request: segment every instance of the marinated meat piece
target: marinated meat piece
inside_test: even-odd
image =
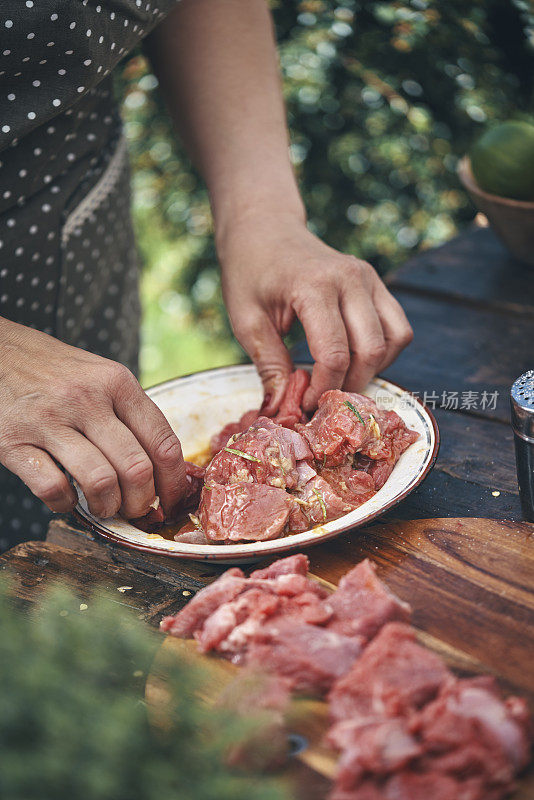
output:
[[[426,754],[425,764],[427,768],[458,776],[466,774],[479,775],[489,790],[492,786],[501,784],[510,788],[515,774],[527,765],[529,760],[531,735],[528,708],[525,701],[514,696],[503,701],[494,678],[488,677],[479,677],[474,679],[452,680],[442,687],[436,699],[425,707],[412,721],[411,727],[424,743]]]
[[[316,460],[324,467],[336,467],[350,462],[353,455],[359,453],[374,460],[381,459],[394,464],[404,450],[418,438],[418,434],[408,429],[400,417],[393,411],[381,411],[371,399],[362,395],[334,390],[329,390],[320,397],[318,409],[311,421],[305,425],[296,425],[296,429],[307,439]]]
[[[304,370],[300,369],[293,372],[289,377],[287,386],[278,411],[273,420],[287,428],[293,429],[296,422],[306,422],[307,418],[301,407],[303,396],[310,382],[310,375]],[[262,413],[262,409],[246,411],[239,420],[228,424],[218,433],[213,436],[210,442],[210,451],[213,456],[227,445],[230,438],[248,429]]]
[[[302,409],[303,397],[310,383],[310,374],[306,371],[302,369],[296,369],[289,377],[287,386],[278,411],[274,418],[277,423],[285,427],[293,429],[296,423],[307,423],[307,418]]]
[[[322,694],[328,690],[336,679],[347,672],[354,661],[360,654],[363,643],[357,637],[347,637],[318,626],[281,618],[271,621],[258,631],[250,643],[246,653],[245,662],[248,666],[261,668],[290,679],[293,690],[313,694]]]
[[[253,409],[244,413],[238,421],[229,423],[220,431],[211,438],[210,443],[210,451],[212,456],[216,454],[226,446],[228,442],[233,436],[237,435],[246,430],[255,422],[260,415],[260,410]]]
[[[316,475],[300,489],[294,493],[298,506],[292,513],[290,521],[290,529],[295,532],[304,531],[314,526],[323,524],[352,510],[353,506],[345,501],[335,493],[329,484],[321,477]]]
[[[193,522],[189,522],[180,528],[179,532],[173,536],[174,541],[182,543],[199,545],[200,544],[205,545],[209,543],[203,531],[198,528]]]
[[[328,627],[346,635],[360,635],[369,641],[386,622],[397,621],[409,622],[411,610],[409,605],[398,598],[376,575],[376,567],[369,559],[365,559],[342,577],[336,590],[326,601],[334,612]]]
[[[277,488],[290,490],[296,487],[301,479],[297,466],[298,462],[312,458],[312,454],[305,440],[298,433],[282,427],[265,417],[259,417],[248,430],[230,441],[228,445],[215,456],[206,471],[206,483],[214,482],[224,485],[228,484],[250,482],[266,484]]]
[[[261,541],[277,538],[285,532],[290,513],[295,501],[288,493],[275,487],[257,483],[235,483],[225,486],[216,483],[204,485],[198,515],[202,529],[210,542]]]
[[[379,446],[381,433],[377,420],[379,413],[375,403],[365,396],[336,390],[331,390],[323,393],[319,401],[318,408],[310,422],[305,425],[296,425],[296,429],[306,438],[316,460],[324,466],[331,467],[338,466],[347,462],[347,457],[363,450],[364,446],[368,450]]]
[[[178,508],[173,511],[173,518],[176,518],[177,513],[180,513],[188,509],[195,508],[198,506],[206,472],[205,468],[187,461],[185,461],[187,487],[185,496],[180,503]]]
[[[350,464],[345,464],[337,467],[325,468],[318,471],[321,478],[327,482],[335,493],[344,501],[352,506],[352,508],[357,508],[368,500],[376,493],[374,477],[366,471],[354,469]]]
[[[129,521],[136,527],[145,532],[154,532],[160,529],[164,523],[166,518],[158,496],[156,496],[155,500],[149,512],[145,516],[137,518],[131,518]]]
[[[353,461],[353,468],[366,473],[370,476],[377,492],[385,484],[395,466],[394,462],[390,463],[385,459],[375,460],[357,453]]]
[[[186,492],[167,518],[157,497],[153,508],[148,514],[143,517],[129,520],[131,523],[143,531],[151,532],[156,531],[167,521],[176,519],[188,509],[195,508],[198,504],[204,480],[205,470],[204,468],[187,461],[185,461],[186,479]]]
[[[405,715],[420,708],[435,697],[442,684],[451,677],[451,673],[438,656],[417,644],[414,631],[407,625],[399,622],[390,622],[385,625],[366,648],[361,657],[349,672],[335,684],[329,696],[330,712],[333,721],[345,720],[364,721]]]
[[[162,630],[178,637],[190,638],[196,630],[200,629],[209,616],[218,608],[220,604],[232,599],[242,592],[247,585],[247,581],[241,569],[235,567],[227,570],[220,577],[197,593],[176,615],[164,617],[160,624]]]

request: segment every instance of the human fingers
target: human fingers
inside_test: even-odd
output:
[[[16,446],[2,454],[1,460],[5,467],[15,474],[26,484],[33,494],[45,503],[52,512],[59,513],[69,513],[77,503],[77,496],[73,486],[48,453],[41,449],[32,445],[25,444]]]

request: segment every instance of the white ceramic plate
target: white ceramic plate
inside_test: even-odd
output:
[[[320,543],[349,529],[364,525],[400,501],[424,479],[434,464],[439,446],[439,433],[435,419],[428,409],[408,392],[395,384],[376,377],[366,388],[365,394],[374,399],[381,407],[397,411],[409,427],[420,433],[420,438],[404,452],[385,485],[368,501],[355,510],[319,527],[303,532],[268,541],[221,545],[201,545],[178,543],[158,535],[144,533],[119,517],[101,519],[91,515],[83,494],[79,491],[78,515],[101,535],[130,547],[153,553],[205,561],[219,560],[231,563],[243,563]],[[198,373],[175,379],[149,389],[147,393],[161,409],[180,438],[185,458],[190,459],[206,450],[211,436],[229,422],[238,419],[245,410],[260,407],[263,388],[253,365],[238,365]]]

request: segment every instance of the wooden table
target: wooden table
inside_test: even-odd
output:
[[[510,259],[488,229],[475,229],[410,261],[391,278],[390,286],[406,310],[415,331],[415,342],[384,375],[437,403],[457,392],[459,408],[435,408],[442,439],[437,465],[424,483],[376,524],[309,551],[314,573],[335,583],[341,574],[366,555],[378,562],[379,573],[393,589],[412,603],[416,627],[459,668],[498,673],[505,687],[517,689],[534,701],[534,680],[531,665],[534,600],[532,594],[532,525],[477,523],[430,518],[490,518],[496,520],[521,520],[510,422],[508,392],[514,379],[534,364],[534,272]],[[220,573],[222,568],[164,557],[150,557],[97,538],[66,518],[52,522],[46,542],[25,542],[0,557],[0,566],[15,575],[15,593],[22,602],[37,603],[43,586],[55,579],[87,597],[97,583],[114,592],[123,587],[133,587],[117,594],[117,599],[152,624],[183,606],[191,595]],[[298,780],[307,799],[324,798],[327,786],[300,766]],[[499,393],[495,403],[481,403],[482,393]],[[297,348],[296,358],[306,358],[305,348]],[[476,408],[467,401],[477,391]]]

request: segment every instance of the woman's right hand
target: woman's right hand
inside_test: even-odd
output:
[[[75,491],[58,464],[74,477],[83,491],[93,514],[108,518],[119,511],[127,518],[141,517],[148,513],[157,493],[165,513],[170,514],[185,492],[186,484],[184,463],[180,443],[161,411],[147,396],[132,373],[123,365],[65,344],[43,333],[0,318],[0,463],[19,476],[35,495],[53,511],[63,513],[71,511],[77,500]]]

